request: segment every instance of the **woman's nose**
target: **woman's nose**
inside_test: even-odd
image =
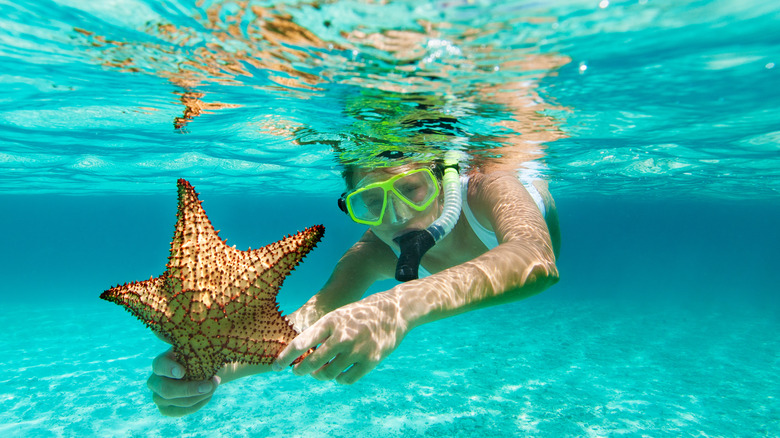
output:
[[[391,193],[388,197],[388,201],[387,210],[385,216],[385,221],[390,224],[397,224],[405,222],[409,220],[413,217],[413,212],[411,208],[397,198],[396,195]]]

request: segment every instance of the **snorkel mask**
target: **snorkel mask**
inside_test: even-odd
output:
[[[391,203],[400,202],[403,208],[410,208],[416,211],[423,211],[429,207],[439,194],[439,186],[433,171],[429,167],[401,173],[385,181],[371,183],[344,194],[339,200],[339,207],[356,222],[373,226],[381,224],[385,214],[396,214],[397,206]],[[401,249],[396,269],[396,279],[403,282],[417,279],[420,262],[425,253],[452,230],[460,215],[462,202],[459,177],[458,152],[448,151],[445,155],[442,179],[442,188],[444,192],[444,205],[441,215],[427,229],[411,231],[394,239]]]
[[[384,181],[366,184],[362,181],[357,184],[358,188],[348,193],[343,194],[339,202],[340,208],[348,214],[354,222],[373,226],[377,226],[382,223],[386,214],[390,214],[392,223],[402,222],[397,218],[399,209],[411,209],[419,212],[427,209],[433,202],[440,192],[439,185],[432,169],[428,168],[422,168],[400,173]]]

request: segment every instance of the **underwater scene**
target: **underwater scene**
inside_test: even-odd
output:
[[[0,437],[126,436],[467,437],[780,437],[780,3],[774,1],[564,0],[547,2],[459,0],[268,1],[170,0],[0,0],[0,257]],[[318,291],[369,287],[360,303],[402,291],[415,304],[473,284],[459,267],[476,265],[486,283],[473,293],[500,288],[503,265],[525,269],[505,248],[536,248],[555,262],[546,267],[550,284],[482,306],[473,303],[445,311],[439,301],[426,304],[444,316],[408,326],[356,382],[298,374],[295,367],[218,382],[210,396],[193,396],[186,412],[170,410],[158,369],[172,341],[178,352],[248,333],[275,332],[283,348],[320,326],[297,318],[291,326],[274,310],[274,296],[283,315],[301,315]],[[379,227],[364,218],[395,222],[404,210],[419,216],[448,208],[447,174],[454,177],[493,172],[514,177],[533,211],[519,223],[520,245],[507,232],[492,250],[494,270],[464,253],[429,277],[402,282],[353,270],[336,286],[334,268]],[[362,175],[444,161],[442,175],[432,172],[430,205]],[[233,359],[255,358],[268,368],[279,353],[265,341],[194,358],[207,371]],[[255,309],[251,296],[264,304],[244,322],[208,316],[182,330],[180,315],[237,305]],[[210,280],[219,293],[174,307],[160,297],[172,290],[183,297]],[[272,244],[318,224],[325,228],[317,243]],[[381,210],[356,202],[364,187],[384,189]],[[249,260],[264,273],[256,284],[237,267]],[[300,349],[312,359],[332,347],[315,336],[315,350]],[[397,256],[385,251],[358,266],[372,266]],[[522,272],[528,284],[541,275],[533,266]],[[512,203],[497,203],[494,212],[514,211]],[[419,268],[440,266],[429,256]],[[189,286],[188,269],[201,275]],[[435,245],[446,245],[449,228]]]

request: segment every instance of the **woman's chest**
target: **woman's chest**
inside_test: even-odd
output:
[[[472,260],[488,251],[488,249],[471,228],[464,216],[461,216],[458,222],[450,234],[439,242],[422,258],[421,265],[432,274]]]

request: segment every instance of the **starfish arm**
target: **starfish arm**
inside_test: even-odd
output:
[[[275,306],[267,305],[252,316],[237,324],[230,335],[224,348],[225,356],[229,362],[239,362],[256,365],[262,364],[270,365],[278,355],[298,334],[289,322]]]
[[[325,228],[321,225],[315,225],[262,248],[251,251],[254,266],[258,273],[258,277],[255,284],[264,289],[268,286],[272,286],[271,290],[273,295],[267,298],[274,299],[284,280],[301,261],[309,251],[313,249],[322,237]]]
[[[288,343],[278,340],[272,340],[260,341],[236,336],[231,338],[229,346],[232,349],[225,355],[226,363],[243,363],[253,365],[271,365],[275,359]]]
[[[220,253],[226,246],[211,223],[193,186],[185,180],[181,179],[178,182],[178,198],[177,221],[171,247],[168,265],[168,271],[172,277],[180,278],[184,289],[194,288],[198,278],[202,278],[197,261],[211,255]]]
[[[219,263],[209,268],[217,275],[196,277],[196,288],[225,291],[221,295],[212,297],[213,301],[225,309],[225,313],[229,314],[236,311],[250,313],[270,303],[275,303],[275,299],[284,280],[301,261],[307,253],[315,247],[324,233],[324,227],[318,224],[259,249],[242,251],[222,245],[219,256],[214,254],[213,259],[219,259]]]
[[[160,333],[160,323],[167,312],[168,304],[167,300],[163,292],[165,289],[165,276],[156,277],[145,281],[128,283],[120,286],[117,286],[105,291],[100,296],[100,298],[120,305],[140,320],[148,327],[157,333]]]
[[[291,322],[280,311],[275,303],[262,307],[250,318],[236,325],[230,335],[225,350],[225,356],[229,362],[239,362],[254,365],[270,365],[286,346],[299,334],[293,327]],[[313,351],[313,349],[301,356],[295,363]]]

